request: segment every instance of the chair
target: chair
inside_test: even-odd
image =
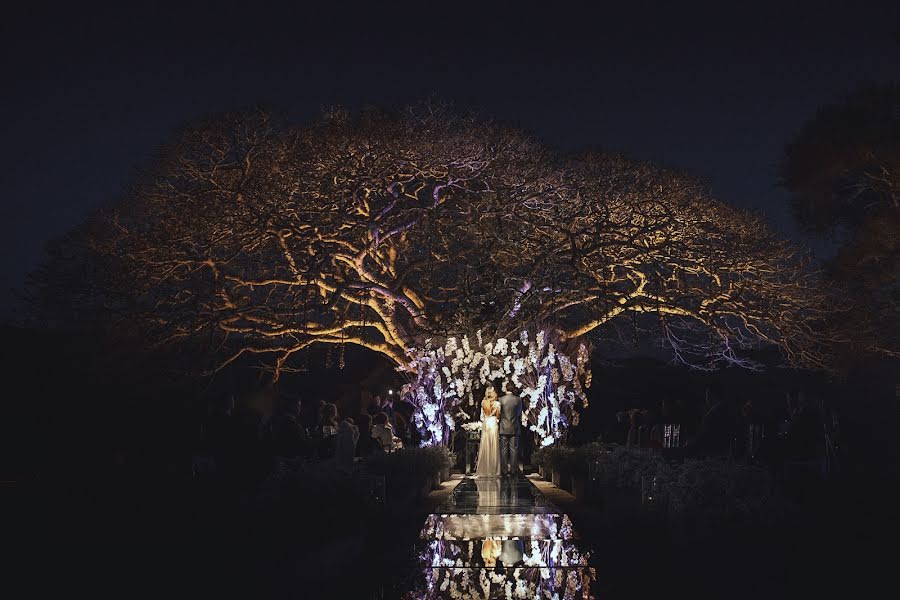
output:
[[[681,425],[676,423],[663,424],[663,448],[676,448],[680,446]]]

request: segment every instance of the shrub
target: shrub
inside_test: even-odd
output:
[[[689,460],[671,469],[665,477],[659,479],[660,489],[666,499],[669,514],[680,519],[686,519],[699,526],[712,526],[728,522],[739,523],[745,525],[767,525],[784,513],[786,506],[773,492],[769,472],[757,467],[715,459],[701,460]]]
[[[411,480],[417,484],[422,483],[444,469],[449,467],[451,463],[451,458],[449,449],[443,446],[429,446],[420,448],[405,448],[391,453],[372,456],[367,461],[367,467],[372,472],[384,476],[388,482],[394,481]]]
[[[552,446],[548,448],[547,461],[547,465],[555,471],[562,472],[573,472],[576,462],[576,454],[573,448],[562,446]]]
[[[353,531],[357,526],[356,517],[365,513],[368,499],[358,492],[358,484],[353,473],[338,469],[329,461],[297,461],[274,472],[266,481],[254,500],[254,508],[269,521],[271,526],[287,535],[307,535],[337,537]],[[317,514],[319,518],[309,522],[308,514]]]
[[[531,464],[537,468],[549,468],[550,465],[549,461],[550,447],[541,447],[533,452],[531,455]]]
[[[637,449],[630,449],[619,446],[609,452],[607,460],[603,463],[606,473],[606,481],[609,486],[631,491],[640,490],[642,478],[646,476],[652,477],[656,476],[667,480],[671,478],[667,470],[671,468],[658,453],[644,452]]]
[[[659,453],[616,447],[608,455],[608,459],[602,463],[607,487],[634,492],[641,491],[642,478],[647,477],[654,480],[659,499],[672,519],[699,527],[715,527],[728,522],[755,525],[771,524],[786,513],[787,507],[774,493],[768,472],[755,466],[729,462],[721,459],[687,460],[680,464],[667,462]],[[599,456],[599,449],[592,447],[581,447],[577,452],[579,463],[588,464]]]
[[[603,445],[597,442],[593,442],[581,446],[575,449],[575,457],[574,472],[581,476],[586,476],[589,471],[590,464],[599,459],[606,451]]]

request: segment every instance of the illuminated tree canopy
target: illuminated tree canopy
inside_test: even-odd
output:
[[[423,347],[426,340],[484,331],[486,338],[515,337],[526,326],[545,328],[563,341],[589,336],[601,352],[605,341],[637,331],[653,334],[680,362],[706,369],[722,364],[754,365],[747,352],[773,344],[793,365],[822,366],[826,360],[818,327],[828,303],[805,256],[772,234],[759,219],[709,197],[700,183],[684,175],[610,155],[559,156],[520,132],[428,105],[389,114],[371,112],[352,117],[337,110],[312,126],[291,126],[260,112],[230,115],[187,128],[139,181],[127,199],[99,213],[55,248],[55,256],[35,278],[37,290],[75,281],[86,282],[68,293],[70,311],[104,318],[109,328],[134,332],[163,345],[203,341],[216,349],[214,371],[250,355],[277,373],[294,368],[299,353],[312,344],[358,344],[382,354],[401,367],[409,364],[408,350]],[[67,259],[73,260],[92,276],[78,277]]]

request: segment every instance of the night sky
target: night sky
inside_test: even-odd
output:
[[[792,7],[765,8],[761,3],[717,3],[688,10],[681,5],[661,8],[645,3],[570,12],[557,2],[543,3],[545,11],[525,14],[453,2],[422,2],[409,8],[372,3],[363,11],[334,2],[282,11],[248,2],[233,10],[218,2],[187,7],[134,2],[113,11],[80,7],[19,7],[2,15],[3,132],[0,276],[0,315],[10,316],[25,273],[39,262],[44,243],[79,223],[93,209],[122,195],[136,166],[144,165],[181,124],[224,110],[261,104],[303,122],[315,118],[322,106],[340,104],[350,107],[403,105],[433,96],[524,128],[560,150],[607,149],[681,168],[705,178],[717,196],[735,205],[760,211],[776,228],[803,243],[784,207],[785,193],[776,187],[776,168],[785,142],[823,103],[836,102],[861,85],[897,80],[900,73],[900,2],[792,3]]]

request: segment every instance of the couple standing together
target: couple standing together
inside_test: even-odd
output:
[[[482,431],[475,477],[479,478],[515,475],[518,471],[518,458],[519,438],[522,410],[522,398],[509,392],[498,398],[496,390],[490,385],[486,391],[481,410]]]

